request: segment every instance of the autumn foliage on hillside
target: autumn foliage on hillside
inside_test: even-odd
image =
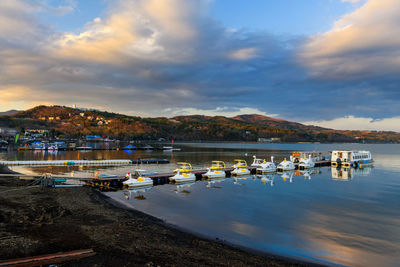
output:
[[[171,118],[144,118],[94,110],[78,109],[61,106],[40,106],[9,116],[0,116],[0,126],[12,127],[24,130],[31,128],[47,129],[59,137],[79,137],[87,135],[98,135],[121,139],[155,140],[159,138],[179,140],[230,141],[256,141],[260,138],[279,138],[284,142],[400,142],[400,134],[392,132],[360,131],[341,131],[306,125],[256,114],[242,115],[231,118],[219,116],[203,116],[199,115],[187,116],[179,116]]]

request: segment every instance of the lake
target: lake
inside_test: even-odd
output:
[[[229,167],[235,158],[246,159],[250,165],[253,155],[263,158],[269,158],[272,154],[278,162],[289,156],[291,152],[299,150],[328,152],[335,149],[362,150],[370,150],[375,160],[374,167],[359,169],[339,169],[328,167],[317,168],[309,172],[294,172],[268,175],[261,177],[251,175],[238,178],[231,178],[178,185],[168,184],[153,187],[147,190],[123,190],[106,194],[123,202],[128,206],[160,218],[170,223],[190,231],[235,244],[266,252],[327,264],[359,266],[397,266],[400,258],[400,145],[344,144],[268,144],[246,143],[189,143],[176,145],[183,149],[172,153],[137,151],[129,154],[123,151],[98,151],[84,152],[70,151],[54,153],[16,152],[0,153],[0,159],[60,159],[165,158],[171,160],[170,164],[140,166],[151,171],[168,172],[176,167],[176,162],[185,161],[191,162],[194,168],[202,169],[210,165],[211,160],[224,160]],[[95,170],[93,168],[73,167],[13,167],[14,170],[26,173],[40,173],[45,172],[66,173],[76,176],[84,176]],[[102,168],[100,173],[121,174],[131,171],[133,167]]]

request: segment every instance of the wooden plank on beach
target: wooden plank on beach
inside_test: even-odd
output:
[[[38,266],[48,264],[58,263],[68,261],[75,260],[87,257],[93,256],[97,253],[90,249],[85,249],[83,250],[78,250],[67,252],[61,252],[53,254],[49,254],[38,256],[6,260],[0,261],[0,266]]]

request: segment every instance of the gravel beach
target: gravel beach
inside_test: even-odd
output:
[[[40,188],[36,186],[29,187],[30,182],[7,177],[0,177],[0,260],[91,248],[96,252],[95,256],[60,264],[58,266],[207,266],[243,266],[247,265],[268,266],[302,266],[307,264],[283,258],[253,253],[219,242],[196,236],[173,227],[156,218],[134,210],[124,208],[94,189],[85,187],[73,188]]]

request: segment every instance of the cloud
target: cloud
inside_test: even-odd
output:
[[[2,94],[2,104],[13,103],[33,106],[41,100],[46,103],[83,106],[146,116],[170,116],[183,113],[222,114],[253,113],[276,114],[280,117],[293,120],[308,121],[330,120],[351,115],[364,118],[380,118],[397,117],[400,113],[400,96],[397,64],[378,60],[377,54],[396,62],[397,42],[394,9],[384,17],[382,26],[379,19],[370,19],[383,16],[380,12],[398,6],[394,1],[382,0],[383,5],[363,11],[365,7],[377,1],[372,0],[339,20],[331,31],[311,38],[303,36],[277,36],[262,32],[228,28],[209,14],[209,0],[188,1],[184,0],[127,0],[111,1],[101,17],[97,17],[72,33],[56,31],[52,25],[44,25],[38,18],[38,14],[48,14],[57,15],[79,9],[72,1],[58,6],[44,5],[42,1],[5,0],[0,2],[0,21],[8,21],[8,27],[0,26],[0,90],[11,92],[13,88],[20,88],[15,94]],[[382,34],[374,28],[380,27],[393,36],[380,42],[376,41],[373,34]],[[345,32],[350,27],[357,29],[355,37]]]
[[[302,122],[307,125],[313,125],[318,126],[335,129],[346,130],[360,130],[395,131],[400,132],[400,116],[396,117],[377,120],[375,120],[372,118],[366,118],[350,116],[345,117],[337,118],[333,120],[311,121]]]
[[[309,41],[305,44],[301,53],[301,59],[305,66],[309,67],[312,74],[318,77],[346,79],[365,78],[372,76],[393,75],[399,74],[400,70],[400,22],[399,18],[400,10],[400,1],[394,0],[369,0],[363,6],[351,13],[344,16],[336,22],[333,28],[328,32],[311,37]]]

